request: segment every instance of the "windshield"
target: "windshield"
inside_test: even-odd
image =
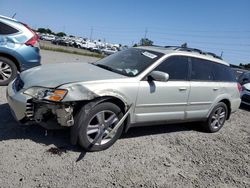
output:
[[[151,51],[143,49],[134,48],[130,48],[116,53],[100,60],[93,64],[95,65],[113,72],[127,76],[131,77],[135,77],[136,76],[142,72],[161,57],[163,56],[163,54],[158,52]]]

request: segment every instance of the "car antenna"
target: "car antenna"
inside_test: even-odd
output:
[[[16,15],[16,13],[14,13],[14,16],[13,14],[12,18],[13,20]]]
[[[224,52],[222,50],[220,57],[222,58]]]

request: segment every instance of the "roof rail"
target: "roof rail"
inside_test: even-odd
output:
[[[209,55],[215,58],[219,59],[223,60],[222,59],[221,57],[216,55],[216,54],[210,52],[206,52],[199,49],[186,47],[176,46],[165,46],[165,48],[170,48],[177,51],[183,51],[192,52],[196,52],[203,55]]]

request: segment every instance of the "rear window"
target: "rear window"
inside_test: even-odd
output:
[[[215,81],[232,82],[236,82],[236,78],[234,73],[232,69],[228,66],[222,64],[214,63],[214,74],[215,78],[214,76]]]
[[[13,34],[18,32],[18,30],[4,23],[0,22],[0,34],[5,35]]]
[[[236,78],[234,74],[234,73],[230,67],[222,64],[211,61],[198,58],[190,58],[192,59],[192,63],[191,80],[198,81],[211,81],[230,82],[236,82]]]

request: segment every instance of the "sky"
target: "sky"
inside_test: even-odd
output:
[[[49,28],[55,32],[64,32],[71,35],[104,40],[107,42],[132,46],[131,45],[139,42],[141,38],[146,37],[153,41],[155,45],[180,45],[186,42],[189,47],[196,48],[215,53],[220,56],[223,52],[223,59],[232,64],[245,64],[250,63],[250,0],[165,0],[87,0],[52,0],[0,0],[0,15],[12,17],[16,13],[15,19],[26,23],[35,29],[40,27]]]

